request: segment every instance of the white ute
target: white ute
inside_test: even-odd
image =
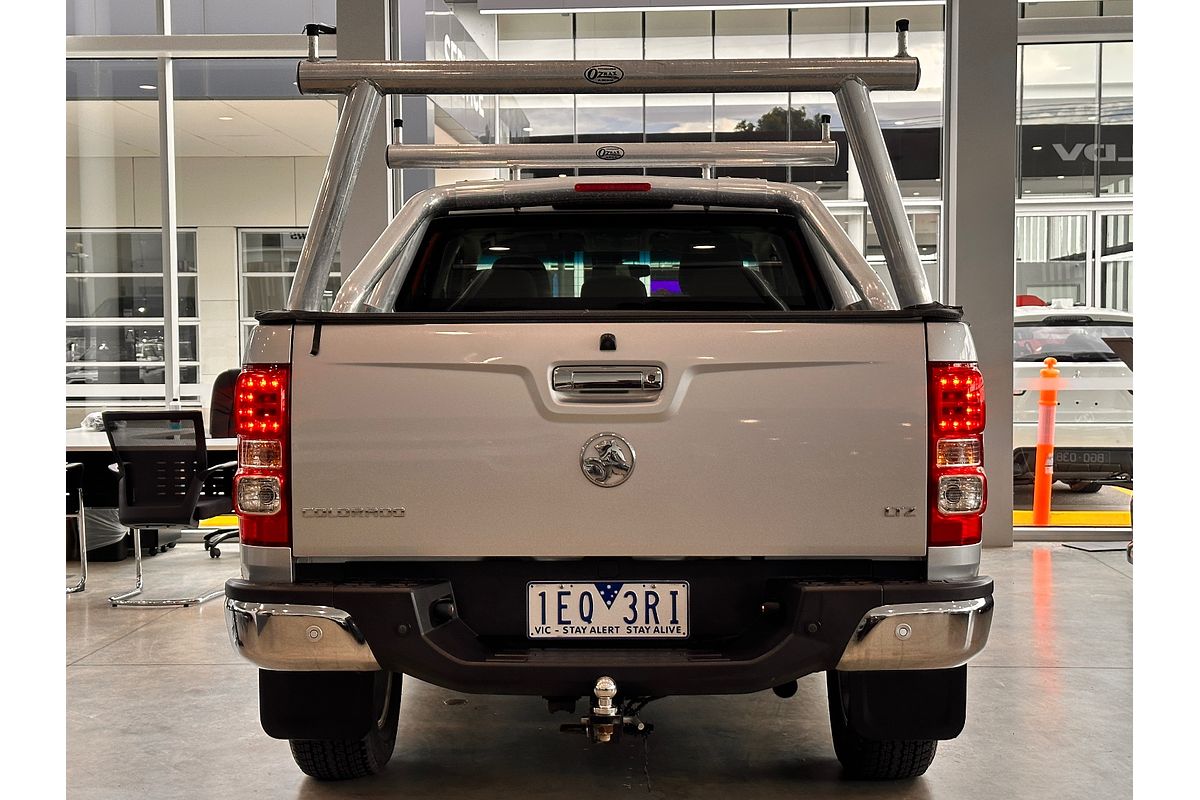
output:
[[[920,65],[906,53],[905,23],[896,57],[705,62],[701,61],[425,63],[322,61],[315,54],[298,66],[300,90],[348,95],[287,310],[260,314],[235,395],[240,457],[235,492],[241,525],[242,577],[226,584],[228,629],[235,650],[260,668],[260,718],[268,735],[289,740],[299,768],[322,780],[378,773],[394,751],[404,673],[459,692],[530,695],[576,717],[565,727],[604,743],[651,729],[638,713],[652,699],[678,694],[795,693],[797,678],[825,671],[835,751],[851,777],[904,778],[925,772],[940,741],[957,737],[965,721],[966,664],[988,641],[993,581],[978,574],[987,482],[983,471],[984,388],[969,330],[957,309],[932,303],[868,91],[915,89]],[[820,141],[766,144],[391,146],[392,166],[694,166],[702,178],[625,175],[474,182],[426,190],[413,196],[346,280],[329,312],[320,310],[338,232],[381,94],[697,92],[829,91],[835,93],[888,260],[889,275],[876,275],[817,196],[800,186],[710,176],[715,165],[828,164],[838,157],[826,124]]]
[[[1055,357],[1064,387],[1058,391],[1055,426],[1054,477],[1076,492],[1095,493],[1107,484],[1128,484],[1133,478],[1133,396],[1132,371],[1103,340],[1132,338],[1132,314],[1118,310],[1078,305],[1057,299],[1048,306],[1023,306],[1014,310],[1014,481],[1018,484],[1032,484],[1037,440],[1038,393],[1036,386],[1045,357]]]

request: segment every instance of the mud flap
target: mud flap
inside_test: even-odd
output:
[[[960,734],[965,724],[966,702],[966,665],[956,668],[941,670],[846,672],[837,673],[849,727],[861,736],[874,740],[953,739]]]
[[[376,700],[381,684],[386,688],[386,680],[376,680],[387,672],[292,672],[259,670],[259,704],[261,725],[268,735],[277,739],[362,739],[376,723],[381,703]]]

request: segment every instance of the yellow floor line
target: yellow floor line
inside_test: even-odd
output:
[[[1113,486],[1116,490],[1132,497],[1134,493],[1133,490],[1123,487],[1117,486]]]
[[[1115,511],[1051,511],[1049,524],[1053,526],[1106,527],[1129,527],[1131,523],[1131,514],[1127,511],[1113,510]],[[1033,524],[1033,510],[1013,510],[1013,526],[1029,526]]]
[[[238,526],[238,520],[236,515],[221,515],[204,520],[200,522],[200,527],[210,527],[225,528]]]

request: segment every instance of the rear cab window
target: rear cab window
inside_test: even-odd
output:
[[[769,212],[586,209],[577,210],[464,213],[433,220],[398,297],[395,310],[433,312],[639,310],[654,312],[764,310],[791,311],[826,311],[834,307],[817,261],[797,220],[784,214]]]
[[[1112,322],[1087,322],[1067,324],[1051,321],[1044,323],[1018,325],[1014,329],[1014,362],[1040,362],[1050,356],[1061,362],[1121,362],[1121,358],[1104,342],[1104,338],[1133,338],[1132,325]]]

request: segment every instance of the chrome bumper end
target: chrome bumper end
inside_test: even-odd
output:
[[[911,603],[877,607],[867,613],[857,627],[836,668],[848,671],[946,669],[963,665],[980,652],[986,644],[989,635],[994,603],[990,596],[968,600],[931,603]]]
[[[332,607],[313,605],[259,603],[225,599],[226,624],[232,646],[239,655],[263,669],[287,671],[373,671],[381,668],[372,650],[348,613]]]

